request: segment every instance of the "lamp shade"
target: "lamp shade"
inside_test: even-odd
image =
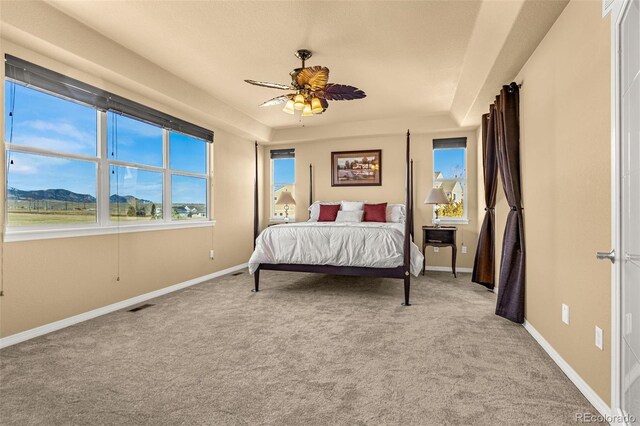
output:
[[[284,112],[290,114],[294,114],[294,101],[290,99],[289,99],[283,109]]]
[[[310,103],[306,102],[305,104],[301,115],[304,117],[308,117],[313,115],[311,105]]]
[[[312,113],[317,114],[322,113],[324,110],[321,103],[320,99],[316,97],[314,97],[311,102],[311,109]]]
[[[433,188],[429,194],[424,201],[425,204],[449,204],[450,201],[442,188]]]
[[[303,95],[301,94],[297,94],[294,99],[294,108],[297,110],[303,110],[303,109],[305,106],[305,99]]]
[[[296,204],[295,200],[292,195],[291,192],[287,191],[282,191],[279,196],[276,202],[276,205],[294,205]]]

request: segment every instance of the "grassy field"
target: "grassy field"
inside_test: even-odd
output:
[[[45,204],[41,201],[39,205],[22,203],[10,203],[7,210],[7,226],[12,227],[23,227],[80,224],[89,224],[96,223],[97,219],[95,204],[83,203],[70,203],[58,202]],[[110,204],[110,219],[111,223],[140,222],[162,220],[162,204],[156,204],[156,217],[151,216],[151,206],[146,206],[136,211],[131,209],[131,205],[127,203]],[[192,218],[173,214],[172,220],[188,220]],[[205,211],[206,206],[198,204],[194,206],[200,211]],[[176,203],[173,208],[179,208],[185,205]]]
[[[8,210],[7,219],[7,223],[9,227],[42,226],[61,224],[83,224],[96,222],[96,211],[36,211]]]

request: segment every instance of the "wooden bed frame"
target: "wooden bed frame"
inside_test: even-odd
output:
[[[393,268],[381,268],[299,264],[272,264],[264,263],[260,264],[254,273],[254,281],[255,287],[250,291],[255,292],[259,291],[260,270],[288,271],[327,274],[332,275],[363,276],[404,279],[404,301],[403,306],[410,306],[410,284],[411,280],[410,265],[411,257],[410,253],[413,236],[413,161],[410,157],[410,132],[407,130],[406,141],[406,174],[405,178],[406,188],[405,206],[406,210],[405,227],[403,251],[403,265]],[[259,233],[258,182],[258,145],[256,141],[255,146],[255,177],[254,200],[254,250]],[[313,204],[313,180],[312,165],[310,164],[310,179],[309,204]]]

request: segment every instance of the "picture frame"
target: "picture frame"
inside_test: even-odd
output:
[[[335,152],[331,152],[331,187],[362,186],[382,186],[382,149],[375,150],[341,151]]]

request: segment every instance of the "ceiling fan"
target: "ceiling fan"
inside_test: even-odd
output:
[[[295,93],[290,93],[273,98],[261,104],[260,107],[267,107],[286,103],[283,111],[293,115],[296,109],[302,111],[302,116],[311,116],[315,114],[322,114],[328,107],[328,101],[361,99],[367,96],[365,92],[353,86],[332,83],[328,83],[329,71],[327,67],[319,66],[305,67],[305,63],[312,55],[311,51],[304,49],[296,51],[295,56],[302,61],[302,66],[290,72],[292,81],[290,85],[249,80],[243,80],[248,83],[259,86],[283,90],[291,90]]]

